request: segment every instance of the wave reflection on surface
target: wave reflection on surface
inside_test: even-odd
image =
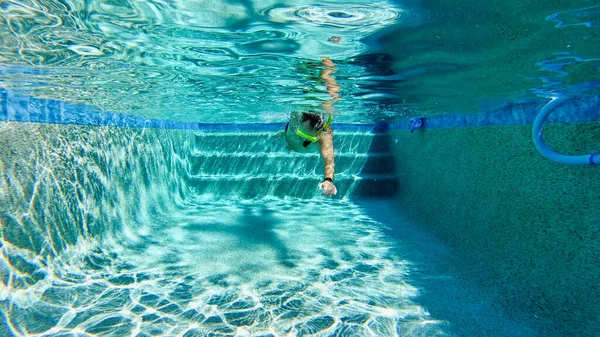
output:
[[[360,1],[343,7],[332,1],[319,2],[221,1],[67,1],[39,0],[26,3],[14,0],[5,2],[0,7],[0,15],[8,24],[0,26],[3,42],[0,48],[0,85],[29,95],[97,106],[110,111],[135,114],[146,117],[199,122],[252,121],[256,116],[281,121],[291,112],[290,100],[296,108],[311,100],[302,92],[308,87],[319,85],[302,64],[326,56],[336,60],[348,59],[368,50],[360,39],[399,20],[401,12],[393,3]],[[338,74],[353,74],[365,72],[360,66],[339,64],[344,70]],[[36,75],[17,75],[10,68],[27,66],[36,70]],[[332,36],[341,36],[341,44],[327,41]],[[350,93],[355,90],[351,84],[341,84]],[[292,85],[281,85],[282,81],[299,82]],[[23,81],[32,84],[23,87]]]

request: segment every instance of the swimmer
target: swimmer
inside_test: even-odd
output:
[[[320,77],[326,84],[327,92],[332,98],[321,105],[324,114],[313,111],[301,112],[293,112],[290,119],[285,129],[285,138],[289,148],[297,152],[304,153],[320,151],[322,157],[324,161],[324,180],[317,186],[325,196],[332,196],[337,194],[337,189],[334,183],[335,166],[334,161],[333,132],[331,126],[334,102],[341,99],[339,97],[340,86],[336,83],[335,79],[331,76],[335,70],[335,64],[328,58],[322,58],[324,69],[320,72]],[[326,119],[324,113],[328,114]]]

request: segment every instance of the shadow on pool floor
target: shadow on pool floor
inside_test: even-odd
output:
[[[459,336],[518,336],[529,337],[542,336],[540,330],[530,323],[536,318],[517,309],[507,313],[500,294],[495,289],[483,288],[475,283],[469,276],[473,271],[466,268],[458,255],[449,247],[443,244],[438,238],[404,219],[397,209],[392,199],[370,200],[363,199],[354,201],[369,216],[386,226],[385,234],[396,243],[395,252],[412,262],[410,274],[407,278],[409,283],[421,290],[416,300],[426,308],[433,317],[449,322],[452,332]]]

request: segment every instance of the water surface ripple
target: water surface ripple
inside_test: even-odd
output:
[[[367,50],[361,39],[400,20],[403,12],[398,6],[386,1],[355,1],[351,4],[341,5],[335,1],[195,1],[127,0],[113,1],[43,0],[27,1],[3,1],[0,7],[2,45],[0,49],[0,85],[31,95],[97,106],[110,111],[129,113],[149,117],[198,122],[254,121],[257,116],[266,122],[285,119],[291,110],[318,106],[327,97],[315,98],[305,92],[326,92],[315,74],[319,69],[307,67],[307,62],[319,62],[321,57],[343,60],[359,55]],[[339,81],[344,82],[343,74],[359,74],[365,71],[362,67],[338,62]],[[370,104],[359,100],[352,102],[338,102],[341,107],[356,108],[356,104]],[[362,90],[342,82],[346,94]],[[341,42],[329,41],[333,36],[341,38]]]

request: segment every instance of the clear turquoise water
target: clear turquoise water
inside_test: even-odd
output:
[[[389,149],[373,145],[380,134],[336,132],[338,199],[320,198],[314,186],[321,178],[319,155],[295,156],[270,132],[221,133],[82,126],[64,126],[1,122],[0,127],[0,222],[2,226],[0,270],[0,336],[387,336],[488,335],[535,336],[539,333],[516,315],[509,317],[498,308],[496,295],[479,290],[460,275],[460,261],[454,261],[451,250],[415,228],[395,212],[391,200],[358,200],[367,189],[385,189],[392,173]],[[470,112],[561,92],[583,95],[598,94],[598,5],[586,0],[574,5],[560,1],[516,3],[497,1],[481,4],[470,1],[343,1],[39,1],[0,1],[0,85],[11,93],[88,105],[141,117],[205,123],[265,123],[286,121],[291,111],[317,108],[330,97],[318,77],[323,68],[313,63],[325,56],[334,59],[342,100],[336,103],[336,122],[364,123],[458,112]],[[331,36],[341,36],[342,43],[327,41]]]
[[[484,4],[466,0],[390,1],[157,1],[42,1],[3,1],[0,12],[5,24],[1,25],[0,76],[3,86],[32,95],[101,107],[109,111],[156,118],[209,123],[284,122],[293,110],[315,108],[326,98],[323,84],[316,79],[318,68],[306,65],[326,56],[334,60],[338,69],[334,75],[342,88],[342,101],[335,102],[340,114],[336,121],[362,123],[381,120],[452,113],[471,113],[512,102],[545,97],[556,92],[576,94],[598,94],[598,3],[586,0],[571,3],[563,1],[496,1]],[[341,44],[327,41],[332,36],[342,37]]]
[[[19,2],[3,2],[1,13],[7,23],[0,28],[4,40],[0,51],[4,85],[40,97],[58,99],[102,107],[110,111],[132,113],[141,116],[199,122],[249,122],[259,118],[264,122],[282,121],[293,109],[316,107],[324,96],[315,75],[319,68],[306,66],[307,61],[318,61],[324,56],[340,61],[341,79],[365,75],[364,67],[343,62],[368,50],[361,39],[402,19],[402,7],[388,1],[317,2],[305,1],[54,1]],[[366,95],[370,92],[348,85],[346,94]],[[364,121],[374,106],[368,100],[361,104],[372,108],[359,113]],[[327,41],[332,36],[341,36],[343,43],[338,44]],[[362,100],[339,104],[351,108]]]
[[[337,179],[341,197],[334,199],[320,198],[316,189],[322,164],[312,156],[291,157],[284,144],[265,132],[206,132],[14,123],[1,124],[2,144],[0,192],[2,230],[0,307],[3,319],[2,336],[306,336],[395,336],[476,335],[482,331],[501,331],[514,336],[535,336],[535,330],[515,322],[494,307],[495,296],[478,290],[454,274],[459,265],[443,245],[424,234],[394,212],[393,201],[384,199],[359,200],[361,182],[366,179],[370,188],[382,188],[376,171],[366,176],[361,173],[371,160],[384,154],[386,147],[372,145],[382,135],[340,131],[335,135],[339,158]]]
[[[296,157],[291,167],[284,143],[264,132],[224,133],[16,124],[4,124],[1,131],[11,139],[6,149],[12,156],[2,158],[2,258],[0,263],[3,333],[8,335],[195,336],[322,335],[361,336],[443,334],[448,323],[432,316],[415,300],[420,290],[409,282],[411,262],[394,250],[400,246],[385,234],[387,224],[372,218],[368,207],[360,206],[349,198],[357,182],[343,183],[361,172],[376,134],[338,133],[340,156],[354,154],[354,160],[339,163],[340,199],[319,198],[314,182],[306,183],[305,175],[312,179],[322,163],[311,156]],[[264,164],[262,172],[253,174],[258,156]],[[270,149],[264,158],[260,149]],[[259,181],[245,179],[249,174]]]

